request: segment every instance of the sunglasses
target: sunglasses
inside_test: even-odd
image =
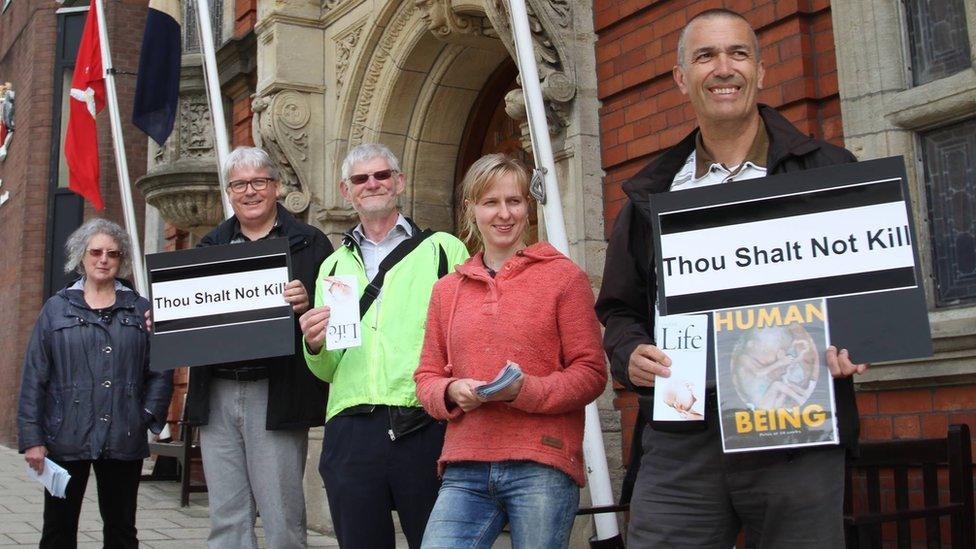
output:
[[[104,254],[113,259],[117,259],[122,258],[123,252],[119,250],[106,250],[98,248],[95,248],[86,250],[91,257],[100,258]]]
[[[267,188],[270,183],[274,181],[274,179],[266,177],[259,177],[257,178],[230,181],[227,186],[231,191],[237,194],[245,193],[249,184],[256,192],[262,191]]]
[[[358,174],[350,175],[347,180],[354,185],[358,185],[366,183],[371,176],[377,181],[384,181],[390,179],[396,171],[388,169],[365,174]]]

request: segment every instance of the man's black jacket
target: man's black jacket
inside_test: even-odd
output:
[[[323,425],[329,386],[314,376],[307,367],[302,350],[302,335],[296,314],[294,334],[296,351],[294,355],[252,361],[255,366],[267,366],[269,370],[269,388],[266,426],[267,430],[300,429]],[[333,252],[333,246],[322,231],[299,221],[278,203],[277,214],[281,231],[289,241],[291,256],[292,278],[300,280],[308,293],[310,302],[314,299],[315,283],[321,262]],[[188,422],[195,425],[206,425],[209,417],[211,366],[199,366],[190,369],[188,393],[186,405]],[[201,240],[200,247],[230,243],[237,226],[236,218],[232,217],[221,224]],[[248,365],[246,361],[235,365]]]
[[[630,382],[627,371],[630,354],[638,345],[653,343],[653,315],[656,286],[649,207],[654,194],[669,191],[673,179],[695,147],[697,129],[664,153],[622,185],[628,199],[616,220],[607,250],[604,276],[596,306],[597,315],[605,326],[604,347],[610,358],[613,377],[619,382],[638,393],[641,413],[646,418],[650,418],[653,405],[652,393],[646,388],[635,388]],[[767,175],[780,174],[857,161],[849,151],[803,134],[773,108],[759,104],[759,111],[769,136]],[[848,379],[835,380],[838,427],[842,444],[850,448],[856,447],[859,427],[852,380]],[[843,347],[842,340],[836,343]]]

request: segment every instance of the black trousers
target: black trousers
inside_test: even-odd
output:
[[[71,476],[64,499],[55,497],[45,490],[43,531],[39,547],[43,549],[74,549],[77,545],[77,531],[81,507],[88,481],[90,470],[94,468],[97,483],[99,508],[103,523],[104,548],[138,548],[137,532],[135,524],[137,497],[143,460],[121,460],[101,459],[96,460],[67,461],[53,460],[68,471]]]
[[[402,529],[411,549],[420,547],[427,521],[436,500],[440,484],[436,469],[436,462],[442,450],[445,425],[435,422],[392,442],[388,433],[390,428],[389,417],[383,406],[368,414],[332,417],[325,425],[319,470],[324,482],[337,539],[343,549],[381,549],[395,547],[394,528],[391,511],[397,510]]]

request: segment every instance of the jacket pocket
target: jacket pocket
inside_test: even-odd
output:
[[[65,391],[59,387],[55,387],[48,390],[45,395],[45,401],[44,414],[42,422],[46,442],[56,439],[63,423],[65,408]]]

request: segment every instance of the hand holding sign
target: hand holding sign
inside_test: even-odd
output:
[[[632,384],[636,386],[650,387],[654,385],[655,376],[668,377],[672,374],[670,370],[671,361],[669,357],[655,345],[641,344],[636,347],[630,357],[628,367],[628,375]]]
[[[844,378],[849,377],[855,374],[863,374],[867,369],[870,364],[855,364],[850,360],[848,350],[844,349],[839,350],[832,345],[827,348],[826,355],[826,360],[828,368],[834,378]]]
[[[310,309],[300,316],[299,322],[307,348],[314,354],[318,354],[321,350],[324,344],[329,321],[331,314],[331,309],[327,305]]]
[[[287,283],[284,287],[283,295],[286,302],[290,304],[296,314],[301,314],[307,311],[310,305],[307,292],[304,286],[300,280],[296,279]]]

